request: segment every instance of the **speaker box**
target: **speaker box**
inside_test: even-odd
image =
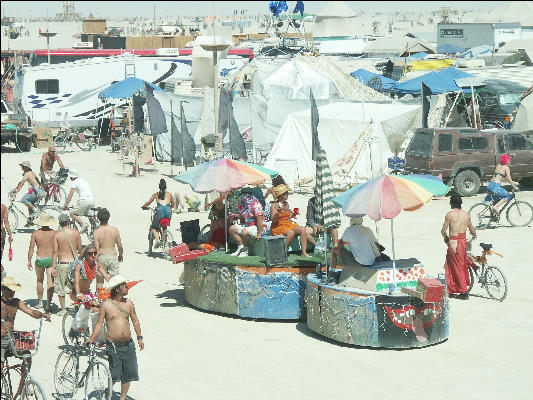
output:
[[[264,256],[265,258],[265,264],[268,266],[278,265],[288,262],[287,254],[286,241],[284,236],[280,235],[281,236],[270,236],[262,238],[258,241],[252,240],[249,255]]]
[[[200,231],[199,219],[193,220],[180,222],[180,225],[182,237],[182,242],[188,244],[192,242],[197,242],[199,235]]]

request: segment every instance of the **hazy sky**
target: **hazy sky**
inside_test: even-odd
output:
[[[110,1],[75,1],[75,11],[80,12],[86,17],[91,13],[96,17],[147,16],[153,16],[155,3],[156,16],[199,15],[213,15],[213,9],[217,15],[230,15],[235,10],[247,10],[248,14],[268,13],[268,1],[157,1],[130,1],[126,2]],[[501,1],[486,1],[482,2],[472,1],[354,1],[346,1],[347,5],[355,11],[376,12],[387,12],[398,11],[402,12],[423,11],[433,11],[445,6],[457,9],[472,10],[496,8]],[[45,17],[48,9],[48,15],[53,18],[57,12],[62,12],[62,1],[1,1],[2,16],[32,17]],[[323,1],[304,1],[305,12],[316,13],[323,9],[327,2]],[[294,9],[296,1],[288,1],[289,9]]]

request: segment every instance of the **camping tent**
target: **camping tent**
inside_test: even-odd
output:
[[[420,106],[416,105],[364,103],[354,103],[338,102],[318,107],[320,119],[318,129],[320,143],[327,153],[328,163],[332,166],[351,149],[355,142],[357,146],[361,151],[347,177],[350,182],[362,181],[384,173],[387,167],[387,158],[392,155],[391,148],[398,148],[410,134],[411,130],[420,124]],[[297,160],[297,179],[304,179],[313,178],[315,174],[315,163],[311,157],[311,116],[310,109],[290,114],[283,125],[265,164],[269,168],[274,168],[278,160]],[[365,128],[370,125],[370,129],[365,134]]]
[[[533,4],[529,1],[502,1],[500,5],[488,13],[486,14],[481,14],[476,18],[476,22],[489,22],[493,23],[504,22],[520,22],[522,26],[533,26]]]
[[[376,77],[381,80],[381,87],[383,91],[390,91],[395,88],[398,84],[398,82],[392,79],[383,76],[376,73],[370,72],[361,68],[357,70],[350,73],[350,75],[357,79],[366,85],[370,80]]]
[[[360,24],[357,23],[356,14],[342,1],[329,1],[321,12],[316,15],[315,22],[310,29],[313,33],[313,37],[324,37],[347,36],[355,35],[359,33],[358,30]]]
[[[526,132],[529,134],[533,134],[533,95],[530,94],[533,92],[533,86],[528,90],[531,93],[525,96],[521,101],[514,121],[513,127],[513,131]]]
[[[379,38],[374,41],[367,42],[365,50],[366,53],[375,54],[392,53],[401,56],[418,53],[418,52],[435,53],[436,49],[430,44],[422,39],[405,37],[382,37],[384,38]]]
[[[474,76],[470,74],[450,67],[438,72],[433,71],[431,72],[404,82],[398,85],[393,91],[403,94],[420,94],[421,90],[421,82],[424,82],[425,85],[429,87],[433,94],[438,94],[455,92],[461,89],[455,84],[455,79],[465,78]],[[471,89],[463,89],[463,91],[469,93]]]

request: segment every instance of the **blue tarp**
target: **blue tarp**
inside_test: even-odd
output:
[[[492,47],[488,45],[481,45],[470,49],[466,51],[458,56],[460,58],[472,58],[477,56],[478,55],[492,52]]]
[[[456,79],[468,77],[473,77],[473,75],[463,72],[451,67],[437,72],[434,71],[412,79],[397,85],[398,86],[392,90],[398,93],[407,94],[420,94],[421,90],[421,82],[424,82],[425,85],[429,87],[433,94],[438,94],[455,92],[461,89],[456,85],[455,80]],[[462,89],[466,93],[470,93],[470,89]]]
[[[380,78],[382,83],[382,89],[386,91],[390,91],[394,89],[398,84],[398,82],[392,79],[383,76],[376,73],[371,72],[361,68],[357,70],[350,73],[349,75],[355,78],[361,82],[366,85],[369,80],[376,76]]]
[[[418,52],[414,54],[412,54],[408,57],[419,59],[423,59],[429,54],[425,52]]]
[[[442,54],[452,54],[461,53],[465,51],[465,49],[459,46],[448,44],[443,44],[445,45],[441,45],[437,46],[437,53]]]
[[[140,91],[144,94],[144,81],[140,79],[134,77],[130,77],[123,80],[119,82],[113,84],[99,93],[98,97],[101,99],[114,98],[131,98],[136,92]],[[155,85],[149,82],[145,82],[150,86],[156,91],[163,91],[162,89]]]

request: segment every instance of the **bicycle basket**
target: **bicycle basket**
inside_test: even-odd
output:
[[[15,351],[27,350],[31,350],[35,349],[36,343],[36,336],[35,331],[14,331],[13,333],[14,345]]]

